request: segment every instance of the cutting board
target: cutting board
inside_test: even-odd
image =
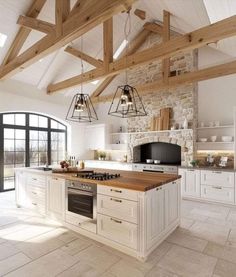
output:
[[[162,122],[162,130],[169,130],[170,128],[170,116],[171,108],[163,108],[165,109],[161,109],[160,114],[161,114]]]

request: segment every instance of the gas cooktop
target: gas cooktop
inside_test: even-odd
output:
[[[80,178],[96,180],[101,180],[99,181],[114,179],[120,177],[120,174],[116,174],[104,173],[98,172],[84,173],[80,172],[82,173],[77,173],[76,176]]]

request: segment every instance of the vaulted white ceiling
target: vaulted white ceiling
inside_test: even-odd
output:
[[[147,14],[147,18],[144,22],[132,14],[132,31],[130,40],[140,31],[145,21],[162,20],[162,14],[164,9],[172,13],[171,24],[176,31],[183,33],[189,32],[235,14],[236,14],[236,0],[140,0],[135,3],[132,12],[137,8],[145,10]],[[14,76],[13,79],[35,86],[44,93],[48,84],[54,82],[60,81],[72,76],[80,74],[81,71],[80,60],[73,57],[61,49],[48,56]],[[25,14],[32,2],[31,0],[0,0],[0,32],[7,35],[7,40],[5,46],[0,49],[0,61],[1,63],[16,34],[19,28],[16,22],[19,16]],[[94,57],[102,59],[103,48],[102,35],[102,26],[98,26],[83,36],[83,51]],[[114,51],[118,48],[124,38],[124,25],[126,14],[125,13],[114,16]],[[236,56],[236,37],[230,39],[226,39],[218,43],[215,48],[232,56]],[[40,19],[54,23],[54,14],[55,0],[47,0],[39,16]],[[26,49],[44,36],[43,34],[36,31],[32,31],[24,45],[22,51]],[[85,84],[85,92],[92,93],[97,86],[93,84]],[[66,95],[72,95],[77,89],[69,89],[59,94]],[[80,49],[81,44],[81,40],[79,39],[71,43],[74,47]],[[93,69],[91,65],[85,63],[85,70]],[[75,4],[75,0],[71,0],[71,5]],[[115,83],[120,82],[118,77]]]

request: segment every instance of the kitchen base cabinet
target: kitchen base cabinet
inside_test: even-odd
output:
[[[181,175],[181,191],[183,199],[199,200],[209,202],[213,202],[225,204],[235,205],[236,201],[235,196],[236,198],[235,191],[235,172],[220,170],[189,169],[182,168],[179,171],[179,175]]]
[[[65,226],[83,235],[107,245],[134,257],[142,261],[146,260],[149,254],[171,234],[179,224],[180,218],[180,180],[168,183],[158,187],[145,191],[140,191],[97,184],[97,217],[92,224],[90,219],[87,221],[83,221],[72,213],[66,210],[66,178],[61,178],[56,175],[48,173],[36,174],[38,173],[31,173],[30,169],[21,171],[16,169],[16,202],[25,207],[29,207],[42,214],[57,220]]]
[[[47,202],[48,200],[47,207],[47,213],[50,217],[61,220],[64,220],[65,216],[65,200],[66,196],[65,187],[65,180],[56,177],[52,177],[47,179]]]
[[[200,171],[195,169],[180,169],[179,171],[179,175],[181,175],[181,190],[182,196],[191,197],[200,197]]]

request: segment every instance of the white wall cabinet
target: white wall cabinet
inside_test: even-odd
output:
[[[47,181],[47,196],[48,194],[47,202],[48,200],[47,208],[47,212],[49,216],[57,219],[63,220],[65,217],[65,197],[66,199],[65,190],[65,181],[66,180],[55,177],[49,177]]]
[[[200,197],[200,170],[194,169],[181,169],[180,168],[179,173],[182,177],[181,180],[181,190],[182,196],[196,197]]]
[[[105,149],[107,144],[109,144],[109,126],[105,124],[96,124],[92,125],[86,126],[85,131],[85,136],[87,149],[92,150],[103,150]]]

